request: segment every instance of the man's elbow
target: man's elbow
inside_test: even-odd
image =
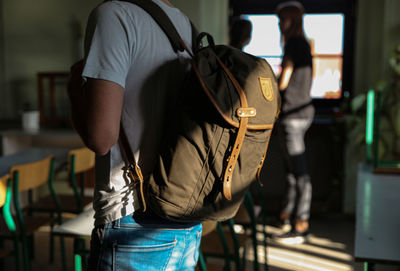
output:
[[[116,143],[118,140],[118,135],[109,134],[105,133],[93,133],[93,135],[87,137],[87,139],[85,143],[87,147],[97,154],[100,155],[106,155],[110,150]]]

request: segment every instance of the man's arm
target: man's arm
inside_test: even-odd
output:
[[[84,86],[82,86],[82,71],[84,62],[80,61],[72,66],[70,79],[68,85],[68,92],[71,103],[71,112],[73,125],[87,147],[96,153],[104,156],[118,140],[119,135],[120,123],[123,101],[124,91],[123,87],[116,83],[109,81],[98,79],[93,79],[89,78]]]

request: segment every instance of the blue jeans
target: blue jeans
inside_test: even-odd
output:
[[[201,237],[202,227],[202,223],[195,223],[190,225],[181,223],[176,223],[160,219],[135,218],[131,215],[129,215],[100,227],[96,227],[92,232],[91,247],[88,270],[95,271],[126,271],[135,270],[139,271],[184,270],[194,270],[198,259],[198,253]]]

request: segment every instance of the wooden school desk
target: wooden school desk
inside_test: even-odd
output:
[[[55,235],[61,235],[61,236],[74,238],[74,259],[75,271],[79,271],[82,270],[82,259],[81,255],[82,249],[79,245],[82,243],[82,239],[90,238],[92,230],[94,226],[94,211],[91,205],[88,209],[79,214],[75,217],[71,219],[66,221],[52,230]]]

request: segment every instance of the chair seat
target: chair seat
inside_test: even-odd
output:
[[[50,211],[56,212],[56,206],[53,199],[51,195],[44,197],[35,202],[33,205],[29,206],[29,209],[40,212],[52,212]],[[73,213],[77,214],[79,212],[75,197],[72,195],[58,195],[58,198],[60,202],[62,212]],[[89,196],[85,196],[81,198],[83,206],[84,207],[89,204],[93,201],[93,197]]]
[[[24,216],[24,220],[26,229],[26,233],[28,236],[31,235],[41,227],[44,226],[54,223],[55,219],[50,217],[43,216]],[[6,225],[4,220],[3,217],[0,221],[0,237],[7,238],[11,238],[13,237],[10,231]],[[16,231],[20,233],[20,228],[17,222],[16,224]],[[13,217],[14,221],[17,221],[16,217]]]

